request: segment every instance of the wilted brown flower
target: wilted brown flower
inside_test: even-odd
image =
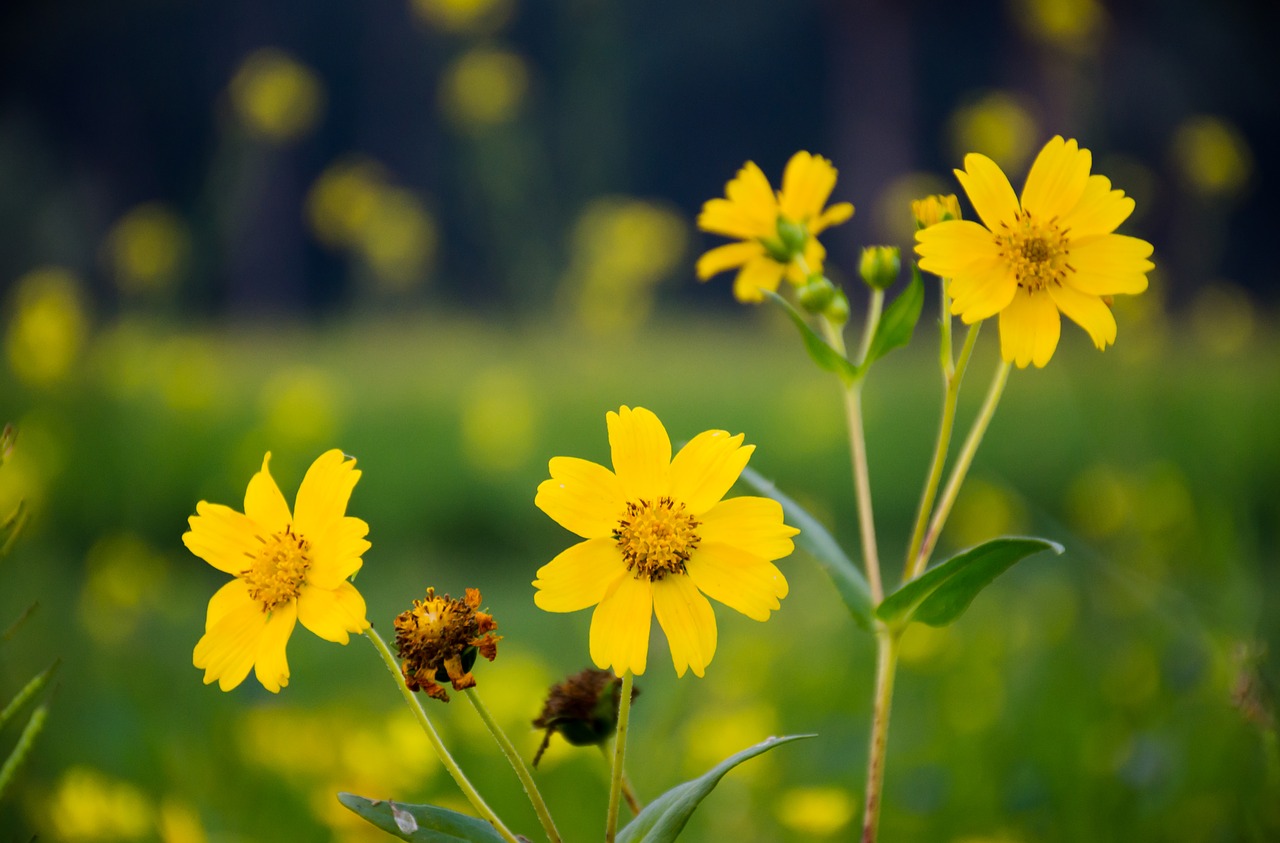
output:
[[[463,690],[477,685],[471,671],[478,653],[491,661],[496,657],[496,646],[501,637],[492,632],[498,625],[491,615],[480,611],[481,595],[478,589],[466,588],[464,599],[452,599],[447,593],[442,597],[435,596],[434,588],[427,588],[426,600],[414,600],[412,609],[403,612],[395,620],[396,644],[407,686],[412,690],[423,690],[431,697],[447,702],[449,698],[441,683],[450,682],[455,690]]]

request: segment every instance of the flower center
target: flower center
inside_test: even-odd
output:
[[[1059,228],[1054,218],[1044,222],[1036,221],[1028,211],[1020,211],[1014,224],[1002,223],[1003,231],[996,234],[996,241],[1002,258],[1012,265],[1018,286],[1032,292],[1042,291],[1051,284],[1061,284],[1068,271],[1074,271],[1067,261],[1069,256],[1067,230]]]
[[[653,502],[641,499],[627,503],[625,512],[613,534],[628,569],[637,580],[644,577],[652,581],[662,580],[669,573],[686,573],[685,565],[701,539],[694,530],[700,523],[685,511],[685,505],[665,496]]]
[[[305,582],[306,573],[311,563],[309,555],[310,545],[302,536],[293,533],[290,526],[266,538],[256,536],[263,546],[256,555],[245,552],[253,561],[249,568],[240,572],[240,577],[247,583],[250,597],[262,603],[264,613],[268,613],[296,598]]]

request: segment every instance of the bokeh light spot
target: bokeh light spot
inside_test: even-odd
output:
[[[1235,126],[1222,118],[1206,115],[1198,115],[1185,120],[1174,132],[1171,148],[1172,157],[1180,178],[1193,191],[1205,197],[1229,198],[1239,195],[1247,185],[1253,170],[1253,155],[1244,137]]]
[[[1031,111],[1015,95],[1002,91],[993,91],[982,96],[970,104],[958,109],[951,117],[948,133],[954,158],[961,161],[966,153],[977,152],[988,156],[1007,172],[1023,170],[1030,158],[1039,130]]]
[[[68,270],[58,267],[43,267],[32,271],[18,279],[11,297],[12,316],[6,334],[6,351],[11,370],[22,381],[33,386],[46,387],[67,379],[77,361],[88,334],[88,318],[79,279]]]
[[[263,48],[249,55],[236,71],[230,84],[230,97],[235,113],[246,130],[258,137],[273,143],[286,144],[305,136],[314,128],[324,110],[325,92],[322,84],[315,72],[286,52],[276,48]]]
[[[486,46],[472,48],[460,56],[443,74],[439,91],[439,102],[445,117],[458,128],[467,131],[478,131],[509,122],[515,118],[526,96],[530,81],[527,65],[521,56],[509,50]]]

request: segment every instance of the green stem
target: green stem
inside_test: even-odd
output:
[[[633,686],[633,674],[628,669],[623,675],[613,758],[606,825],[606,843],[615,843],[626,748],[626,744]]]
[[[903,582],[913,580],[921,574],[926,560],[919,555],[923,543],[927,524],[939,487],[954,427],[955,414],[960,388],[982,321],[969,326],[958,363],[951,365],[950,355],[946,353],[944,363],[944,397],[943,409],[930,471],[920,502],[905,564]]]
[[[863,331],[857,360],[853,361],[856,365],[861,365],[865,361],[880,320],[885,294],[883,289],[873,289],[871,293],[865,326]]]
[[[877,833],[883,785],[888,732],[898,649],[898,634],[882,627],[878,632],[877,669],[872,728],[869,747],[865,805],[863,818],[862,843],[874,843]]]
[[[621,775],[621,785],[622,797],[626,801],[633,816],[637,815],[643,810],[643,806],[636,796],[630,781],[624,768]],[[612,755],[603,743],[598,746],[607,763],[612,764]]]
[[[476,689],[473,687],[465,690],[464,694],[475,709],[507,758],[520,781],[551,843],[560,843],[561,839],[547,806],[526,764],[508,737],[495,720],[480,698]]]
[[[883,593],[871,495],[861,400],[864,378],[859,378],[846,388],[843,395],[849,432],[852,467],[864,563],[872,599],[877,605],[883,598]],[[864,330],[860,360],[864,359],[879,318],[879,312],[883,299],[883,291],[874,291]],[[846,352],[842,332],[825,317],[821,321],[828,342],[843,356]]]
[[[950,383],[954,370],[952,336],[952,314],[950,313],[949,280],[942,276],[939,287],[940,315],[940,363],[945,383]]]
[[[980,444],[998,405],[1009,375],[1011,364],[1002,360],[998,366],[979,414],[975,420],[951,473],[941,499],[936,507],[912,569],[918,572],[924,570]]]
[[[446,748],[422,706],[418,696],[407,687],[401,669],[386,644],[371,626],[364,634],[374,646],[395,679],[400,692],[421,726],[441,762],[479,814],[494,826],[495,830],[509,843],[519,843],[518,839],[505,825],[479,794]]]

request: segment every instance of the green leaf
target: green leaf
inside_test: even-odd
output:
[[[779,491],[775,485],[750,468],[744,468],[740,478],[761,494],[777,501],[783,508],[786,523],[801,530],[794,540],[796,544],[814,557],[829,575],[857,624],[868,631],[873,627],[873,607],[868,584],[860,568],[851,560],[824,526],[797,503]]]
[[[763,293],[784,310],[799,330],[810,357],[822,368],[837,374],[847,386],[855,381],[860,375],[860,370],[839,353],[812,329],[805,317],[780,295],[767,290]]]
[[[893,350],[909,343],[921,314],[924,300],[923,284],[918,268],[913,266],[912,280],[904,291],[883,312],[877,326],[869,348],[866,360],[862,365],[863,369]]]
[[[781,737],[771,737],[726,759],[699,778],[682,783],[653,800],[617,836],[617,843],[670,843],[676,839],[699,804],[731,769],[745,761],[783,744],[816,735],[793,735]]]
[[[403,840],[431,843],[504,843],[503,839],[488,821],[429,805],[413,805],[380,800],[374,800],[343,792],[337,795],[341,804],[375,826]]]
[[[4,728],[15,713],[38,694],[46,685],[58,667],[60,662],[55,661],[52,665],[31,679],[0,712],[0,729]]]
[[[876,609],[876,615],[886,623],[918,621],[936,627],[948,625],[961,616],[977,595],[999,575],[1023,558],[1049,549],[1060,555],[1064,551],[1062,545],[1045,539],[1020,537],[1001,537],[970,549],[934,567],[885,598]]]
[[[3,798],[10,785],[15,779],[18,771],[30,753],[36,738],[44,727],[48,713],[48,706],[46,702],[33,710],[13,749],[0,767],[0,799]]]

